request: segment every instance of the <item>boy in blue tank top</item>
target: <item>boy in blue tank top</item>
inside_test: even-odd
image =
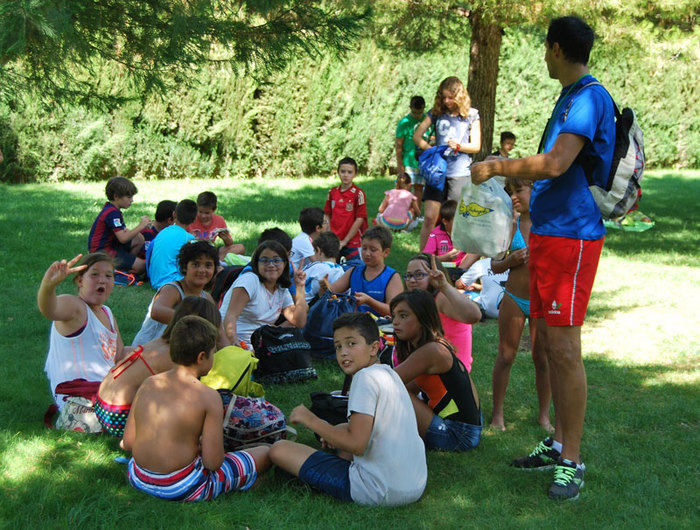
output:
[[[363,264],[347,270],[342,277],[332,283],[330,287],[332,292],[339,293],[349,290],[356,299],[358,304],[357,311],[364,312],[370,312],[378,317],[390,315],[389,302],[398,294],[404,290],[399,273],[384,263],[385,259],[389,255],[393,238],[391,232],[385,227],[377,226],[369,229],[363,234],[361,242],[361,249]]]

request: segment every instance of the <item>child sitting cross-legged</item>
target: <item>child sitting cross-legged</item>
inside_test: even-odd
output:
[[[217,195],[210,191],[206,191],[199,194],[196,201],[197,207],[197,215],[195,220],[187,227],[187,231],[196,237],[196,239],[208,241],[214,244],[218,237],[222,240],[223,246],[219,248],[219,256],[222,261],[228,253],[239,254],[243,254],[245,250],[243,245],[234,243],[226,222],[223,216],[216,214],[217,204]]]
[[[482,430],[482,419],[478,395],[475,387],[464,365],[457,357],[455,349],[445,338],[436,303],[432,295],[420,288],[402,293],[391,301],[391,307],[397,356],[400,363],[395,370],[412,394],[419,432],[425,443],[426,448],[447,451],[465,451],[473,449],[479,444]],[[427,397],[427,404],[416,396],[420,391]]]
[[[134,399],[124,432],[123,447],[133,453],[128,466],[129,481],[135,488],[161,499],[183,501],[209,500],[232,490],[244,490],[251,487],[259,474],[269,467],[269,447],[263,446],[228,453],[224,453],[222,422],[223,405],[219,393],[198,381],[212,368],[218,332],[214,325],[200,317],[191,315],[183,318],[173,327],[170,339],[170,355],[175,367],[166,372],[147,378],[140,387]]]
[[[396,188],[385,191],[385,197],[379,207],[375,224],[383,226],[392,230],[408,229],[414,218],[420,216],[420,208],[416,196],[412,194],[409,190],[411,186],[411,177],[405,173],[397,176],[396,181]]]
[[[170,338],[173,326],[186,315],[197,315],[207,320],[218,328],[222,322],[217,307],[210,301],[204,298],[189,295],[176,306],[175,312],[162,335],[139,347],[125,359],[110,370],[101,383],[96,397],[94,406],[96,415],[105,432],[121,438],[124,433],[124,429],[134,397],[139,387],[147,377],[169,370],[174,366],[170,356]]]
[[[390,315],[389,302],[395,296],[404,290],[399,273],[383,262],[390,253],[393,236],[387,228],[376,226],[366,231],[362,237],[361,255],[364,263],[348,269],[342,277],[331,284],[331,291],[335,293],[345,292],[350,289],[351,294],[355,296],[358,306],[357,310],[361,312],[370,312],[379,317]]]
[[[319,294],[320,286],[323,279],[331,283],[339,279],[345,272],[343,268],[336,262],[340,249],[340,242],[338,236],[332,232],[328,231],[320,233],[313,242],[314,254],[304,266],[303,270],[306,274],[305,290],[307,303]]]
[[[344,373],[353,376],[348,402],[348,422],[334,426],[320,419],[303,405],[295,407],[288,418],[292,423],[302,424],[320,436],[325,447],[337,449],[338,454],[330,454],[299,443],[283,440],[276,442],[270,450],[270,458],[274,464],[295,475],[304,482],[338,499],[368,505],[403,505],[417,501],[423,493],[427,478],[427,470],[424,445],[420,438],[410,397],[399,377],[390,367],[378,363],[379,331],[371,316],[363,313],[344,313],[333,323],[337,362]]]

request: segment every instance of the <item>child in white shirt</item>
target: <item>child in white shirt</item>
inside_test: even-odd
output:
[[[367,505],[391,506],[408,504],[417,501],[424,491],[427,479],[427,471],[424,445],[418,434],[416,418],[408,392],[398,376],[389,366],[378,363],[379,332],[375,321],[367,313],[345,313],[333,323],[337,363],[345,374],[353,376],[348,402],[348,422],[334,426],[320,419],[303,405],[299,405],[291,412],[289,419],[292,423],[304,425],[320,436],[324,446],[338,450],[338,454],[330,454],[299,443],[283,440],[276,442],[269,453],[272,462],[315,488],[341,500]]]

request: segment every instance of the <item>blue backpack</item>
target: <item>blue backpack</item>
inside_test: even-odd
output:
[[[304,336],[311,346],[311,355],[316,358],[335,358],[335,351],[333,343],[333,322],[342,314],[348,312],[354,312],[356,308],[356,301],[353,296],[342,294],[335,294],[327,290],[311,307],[307,315],[306,325],[303,330]]]
[[[449,147],[446,145],[430,147],[422,153],[419,158],[419,166],[421,175],[424,177],[427,185],[437,189],[439,191],[444,191],[445,177],[447,169],[447,162],[445,158],[445,152]]]

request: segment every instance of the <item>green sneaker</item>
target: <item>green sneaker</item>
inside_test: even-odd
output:
[[[585,472],[585,466],[583,462],[579,468],[574,461],[560,458],[556,465],[554,475],[554,481],[551,486],[548,494],[550,499],[559,500],[575,500],[579,497],[579,493],[585,484],[583,479]]]
[[[536,446],[536,447],[528,456],[513,460],[510,465],[515,468],[528,471],[533,470],[539,471],[553,469],[560,457],[560,453],[552,447],[553,440],[551,437],[547,437]]]

